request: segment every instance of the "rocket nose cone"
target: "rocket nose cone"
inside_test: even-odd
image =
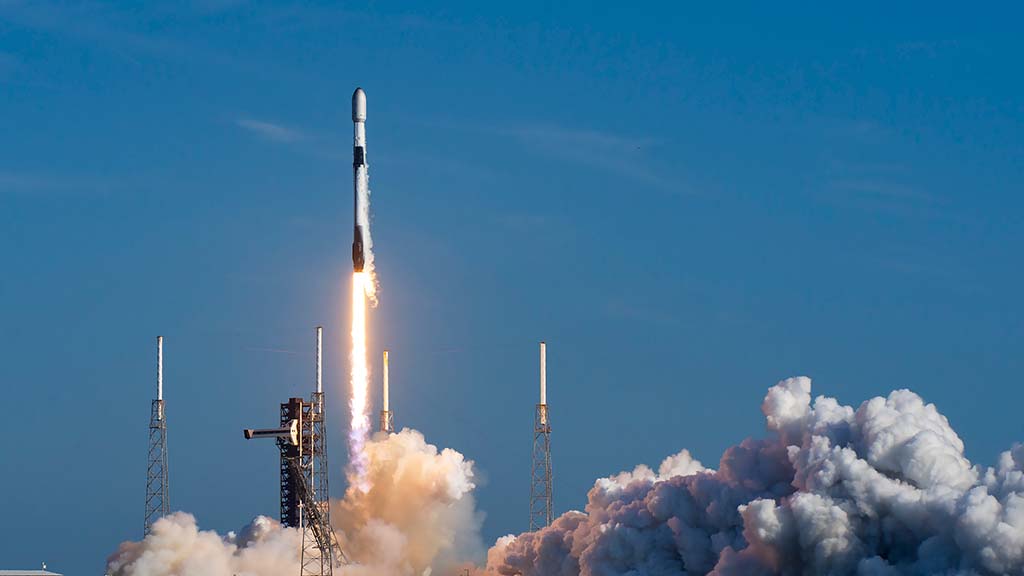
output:
[[[353,94],[352,99],[352,120],[355,122],[364,122],[366,119],[366,97],[365,93],[361,88],[357,88]]]

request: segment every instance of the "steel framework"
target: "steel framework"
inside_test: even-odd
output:
[[[168,478],[167,426],[164,402],[162,397],[163,381],[163,356],[162,352],[163,336],[157,336],[157,398],[152,401],[149,428],[144,534],[148,535],[155,521],[169,513]]]
[[[301,472],[302,448],[305,432],[302,420],[304,403],[302,398],[291,398],[288,402],[280,404],[280,420],[282,429],[289,428],[293,421],[297,422],[299,432],[298,443],[294,443],[284,438],[278,438],[278,445],[280,449],[280,521],[283,526],[301,528],[301,509],[298,485],[304,481]],[[295,462],[299,462],[299,469],[294,466]]]
[[[286,526],[299,528],[302,532],[301,567],[300,576],[332,576],[334,563],[347,563],[330,523],[329,512],[329,493],[323,392],[315,392],[311,402],[305,402],[300,398],[291,398],[289,402],[281,405],[282,429],[289,428],[292,421],[297,421],[298,444],[293,444],[287,437],[279,437],[277,442],[281,452],[281,523]]]
[[[328,472],[330,468],[327,457],[327,403],[324,394],[324,327],[316,326],[315,391],[305,409],[305,421],[309,421],[309,445],[311,453],[307,459],[309,466],[309,486],[312,490],[311,499],[315,503],[308,516],[317,518],[313,525],[323,529],[323,533],[330,536],[326,542],[327,548],[320,547],[315,550],[329,549],[339,561],[344,560],[334,532],[331,528],[331,490]],[[318,559],[327,570],[318,573],[330,575],[332,565],[331,556],[326,557],[318,553]],[[303,531],[303,550],[305,550],[308,533]],[[323,538],[315,538],[319,544]]]
[[[330,523],[325,397],[322,386],[322,328],[317,327],[316,356],[316,388],[309,403],[296,397],[280,405],[280,428],[271,430],[246,430],[246,438],[263,437],[276,438],[280,453],[280,519],[282,526],[299,528],[302,533],[300,576],[332,576],[334,565],[348,563]]]
[[[538,404],[536,408],[532,457],[532,475],[530,505],[530,531],[535,531],[550,524],[553,520],[552,497],[552,488],[553,480],[552,473],[550,437],[551,431],[546,404]]]
[[[328,460],[326,429],[325,399],[322,384],[322,327],[318,326],[316,330],[315,377],[315,390],[309,403],[302,403],[300,462],[303,480],[300,490],[308,487],[308,493],[302,495],[303,542],[302,547],[302,576],[332,576],[335,555],[340,562],[344,559],[330,523]]]

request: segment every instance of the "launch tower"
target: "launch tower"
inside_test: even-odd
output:
[[[309,402],[296,397],[280,405],[280,429],[244,430],[245,438],[275,438],[280,451],[280,521],[283,526],[299,528],[302,533],[301,566],[300,576],[332,576],[334,563],[347,563],[330,523],[325,399],[322,384],[322,327],[317,327],[315,365],[316,386]]]

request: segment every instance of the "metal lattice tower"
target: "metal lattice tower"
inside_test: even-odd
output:
[[[283,526],[299,528],[302,532],[301,565],[300,576],[332,576],[334,563],[347,564],[348,560],[341,549],[329,520],[329,494],[325,415],[326,411],[322,382],[322,328],[317,326],[316,353],[316,388],[309,403],[300,398],[290,398],[288,402],[280,405],[280,428],[265,430],[245,430],[246,438],[269,437],[276,438],[280,453],[280,521]]]
[[[553,517],[553,483],[550,439],[551,429],[546,398],[546,343],[540,342],[540,402],[536,406],[532,459],[529,531],[535,531],[551,524]]]
[[[167,427],[163,393],[163,336],[157,336],[157,398],[152,401],[149,433],[144,534],[148,535],[155,521],[169,513],[168,479]]]
[[[389,354],[388,350],[383,350],[383,395],[382,399],[383,408],[380,414],[380,431],[390,434],[395,432],[394,423],[394,413],[390,410],[389,399]]]
[[[280,453],[280,521],[283,526],[301,528],[301,510],[299,490],[298,485],[304,481],[301,466],[301,452],[304,429],[302,425],[303,407],[303,398],[290,398],[289,401],[280,405],[280,414],[281,430],[289,430],[289,437],[279,437],[278,442]],[[295,438],[290,435],[291,430],[295,431]]]
[[[318,326],[316,332],[315,375],[315,389],[310,402],[303,405],[302,432],[304,447],[307,442],[309,447],[301,451],[301,461],[305,484],[311,488],[310,501],[307,505],[316,510],[303,509],[302,575],[331,576],[333,571],[333,559],[335,548],[340,555],[330,523],[327,442],[326,438],[325,403],[322,384],[322,327]],[[321,545],[319,534],[330,535],[325,547]]]

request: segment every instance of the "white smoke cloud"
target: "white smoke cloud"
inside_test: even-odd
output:
[[[748,439],[724,452],[718,470],[704,469],[685,452],[666,459],[657,474],[645,467],[597,481],[589,493],[585,512],[569,512],[541,531],[502,538],[489,550],[484,574],[536,576],[688,575],[692,574],[739,575],[855,574],[860,575],[969,575],[1024,574],[1024,448],[1018,447],[1003,454],[994,468],[975,467],[963,456],[963,443],[936,408],[906,389],[866,401],[855,410],[824,396],[811,401],[811,381],[793,377],[770,389],[762,405],[770,435],[768,439]]]
[[[418,432],[407,429],[398,434],[379,434],[367,443],[369,491],[350,489],[343,500],[332,503],[332,520],[346,554],[356,563],[334,569],[339,576],[414,576],[454,572],[455,568],[482,556],[484,548],[478,532],[483,518],[476,510],[472,492],[475,487],[473,463],[452,449],[438,450]],[[111,576],[275,576],[299,574],[301,535],[297,529],[281,527],[276,521],[260,515],[238,535],[232,533],[222,536],[212,531],[200,531],[192,514],[178,512],[156,521],[150,534],[142,542],[125,542],[108,560],[107,574]]]
[[[212,576],[297,574],[299,570],[298,551],[302,535],[295,529],[283,528],[275,521],[261,515],[243,530],[241,538],[232,533],[222,537],[215,532],[199,530],[194,517],[184,512],[176,512],[155,522],[149,535],[142,542],[126,542],[108,559],[107,574],[114,576],[127,575],[148,576]]]
[[[584,512],[568,512],[540,531],[501,538],[487,553],[486,565],[476,570],[480,576],[747,575],[1024,575],[1024,446],[1003,453],[994,467],[973,466],[963,455],[963,443],[937,409],[906,389],[868,400],[855,409],[824,396],[812,400],[810,379],[792,378],[771,387],[762,404],[769,432],[767,439],[747,439],[724,452],[717,470],[707,469],[685,450],[666,459],[656,471],[646,466],[596,481]],[[370,490],[353,490],[333,506],[332,515],[345,548],[356,564],[337,570],[341,576],[452,574],[482,553],[479,534],[482,515],[474,509],[474,466],[459,453],[430,446],[418,432],[406,429],[399,434],[378,435],[368,443]],[[237,535],[199,531],[192,515],[177,513],[158,521],[145,541],[125,543],[107,562],[111,576],[274,576],[298,572],[299,533],[261,516]]]
[[[369,463],[367,474],[370,489],[366,491],[351,487],[343,500],[336,503],[332,510],[332,520],[336,525],[343,547],[352,560],[364,567],[365,574],[418,575],[428,568],[446,573],[463,562],[481,557],[485,549],[478,533],[483,517],[476,509],[472,492],[475,487],[475,477],[472,462],[465,460],[462,454],[450,449],[438,451],[437,447],[427,443],[421,433],[405,428],[398,434],[377,434],[366,446]]]

